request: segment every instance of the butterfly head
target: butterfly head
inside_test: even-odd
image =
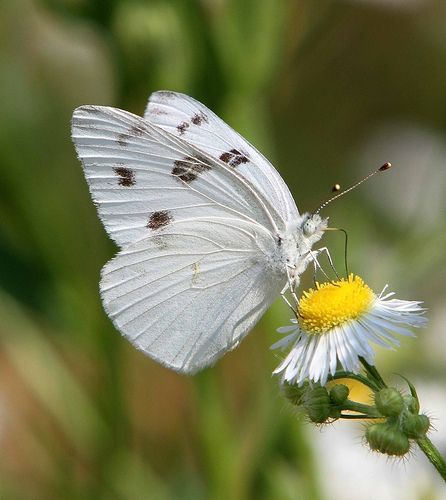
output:
[[[304,271],[308,263],[308,256],[314,244],[320,240],[328,224],[328,218],[322,218],[319,214],[304,213],[288,227],[282,246],[286,258],[287,264],[291,266],[292,270],[291,275],[295,278]]]
[[[328,218],[323,219],[320,215],[316,213],[317,214],[304,214],[300,227],[301,233],[303,237],[310,240],[312,244],[320,239],[324,231],[327,227],[328,223]]]

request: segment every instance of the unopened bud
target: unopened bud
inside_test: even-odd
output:
[[[349,393],[349,389],[346,385],[342,384],[336,384],[330,391],[330,398],[333,403],[337,405],[341,405],[342,404],[347,400]]]
[[[307,384],[300,386],[286,382],[282,385],[282,389],[283,395],[294,405],[299,407],[302,403],[302,398],[305,392],[308,388]]]
[[[419,439],[424,437],[428,431],[430,427],[430,420],[426,415],[422,414],[418,415],[408,414],[407,415],[403,422],[402,429],[406,436],[413,439]]]
[[[391,456],[403,456],[409,451],[410,445],[408,437],[395,426],[384,423],[376,423],[369,426],[366,431],[366,439],[371,449]]]
[[[411,395],[407,395],[405,396],[404,397],[404,401],[407,408],[411,413],[416,415],[419,413],[420,407],[419,402],[416,398]]]
[[[376,407],[381,414],[385,416],[397,416],[403,411],[404,407],[404,401],[402,396],[396,389],[392,388],[384,388],[375,394],[375,403]]]
[[[303,403],[310,420],[315,423],[324,423],[330,417],[330,398],[327,389],[321,386],[317,386],[311,389],[308,389],[303,398]]]

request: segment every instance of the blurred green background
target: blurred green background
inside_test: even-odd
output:
[[[2,0],[0,7],[0,499],[338,499],[327,483],[330,449],[315,449],[317,435],[299,421],[281,397],[271,372],[279,360],[268,348],[277,337],[274,329],[288,322],[289,312],[279,301],[241,346],[202,374],[189,378],[168,371],[136,351],[116,333],[101,307],[98,291],[99,269],[117,251],[100,224],[69,136],[72,110],[82,104],[112,105],[142,114],[150,93],[161,88],[189,93],[214,110],[269,157],[286,180],[301,211],[312,210],[327,197],[334,182],[346,186],[389,159],[396,167],[326,209],[332,225],[347,228],[350,238],[350,267],[379,292],[386,282],[401,298],[426,300],[431,325],[414,340],[404,339],[397,353],[379,352],[378,363],[386,374],[398,372],[425,382],[435,381],[443,397],[446,352],[444,332],[446,214],[446,2],[439,0],[282,0]],[[343,239],[338,233],[324,237],[342,271]],[[416,484],[413,498],[437,498],[432,485]],[[341,484],[357,472],[348,464],[336,478]],[[348,445],[367,457],[368,451],[359,444],[360,429]],[[438,397],[429,409],[438,416]],[[304,285],[311,285],[311,271],[304,279]]]

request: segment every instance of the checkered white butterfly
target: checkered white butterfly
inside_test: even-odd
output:
[[[73,112],[72,137],[94,201],[106,230],[120,248],[119,253],[103,267],[100,291],[105,310],[118,330],[136,347],[163,365],[180,372],[193,373],[211,364],[226,352],[234,348],[253,327],[278,295],[288,289],[295,290],[301,274],[313,257],[311,247],[323,234],[328,222],[316,214],[300,214],[286,185],[276,170],[257,150],[206,107],[189,96],[161,90],[151,95],[144,118],[111,107],[81,106]]]

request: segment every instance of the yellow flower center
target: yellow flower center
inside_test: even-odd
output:
[[[343,279],[336,282],[326,283],[320,284],[316,282],[316,289],[311,289],[303,294],[300,300],[298,310],[299,316],[298,320],[300,325],[306,332],[314,334],[326,332],[330,329],[346,322],[352,319],[356,319],[368,310],[375,296],[373,292],[364,282],[360,277],[350,274],[347,280]]]

